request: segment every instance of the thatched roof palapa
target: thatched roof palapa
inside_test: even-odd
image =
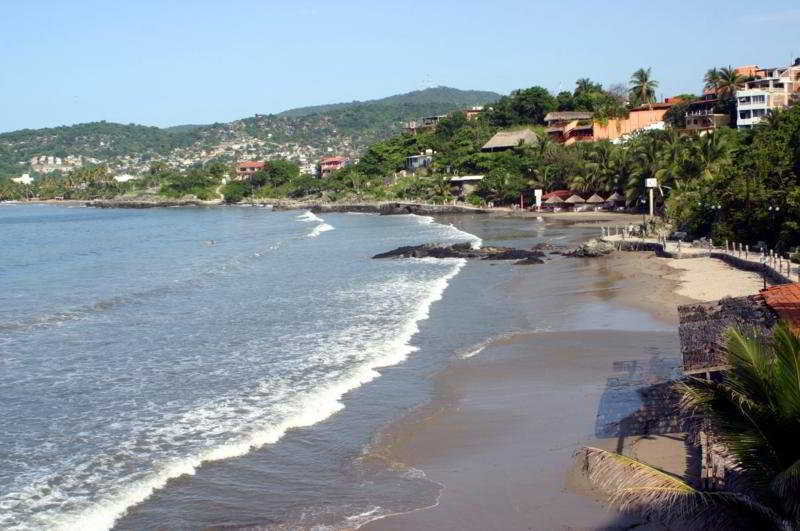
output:
[[[595,193],[591,197],[586,200],[586,203],[592,203],[594,204],[603,203],[606,201],[602,197]]]
[[[548,198],[545,202],[547,204],[558,204],[566,202],[557,195],[552,195],[552,196]]]
[[[535,132],[528,128],[512,131],[501,131],[497,133],[482,147],[482,151],[490,151],[508,149],[522,145],[534,143],[538,138]]]
[[[611,202],[620,201],[624,201],[626,197],[622,196],[619,192],[615,192],[610,196],[608,197],[607,201]]]
[[[578,203],[585,203],[586,201],[582,198],[576,194],[574,194],[564,201],[567,203],[575,204]]]

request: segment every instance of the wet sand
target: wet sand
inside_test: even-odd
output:
[[[634,432],[614,434],[606,425],[629,418],[641,405],[637,389],[676,377],[679,352],[676,306],[693,300],[675,292],[680,285],[675,269],[648,253],[616,253],[607,257],[576,262],[575,266],[590,283],[580,300],[599,305],[592,311],[601,313],[623,307],[632,312],[630,320],[611,330],[597,330],[590,315],[584,329],[522,333],[496,339],[473,357],[456,361],[437,377],[437,399],[387,428],[373,448],[374,455],[424,471],[428,478],[443,485],[438,502],[432,507],[373,521],[361,528],[370,530],[447,529],[483,530],[546,529],[658,529],[608,510],[574,470],[574,452],[584,445],[601,446],[641,458],[677,475],[686,472],[688,459],[681,432],[642,436]],[[520,276],[511,288],[520,294],[520,313],[529,311],[536,280],[535,269]]]
[[[619,252],[605,257],[578,262],[582,274],[591,277],[590,295],[609,308],[623,306],[660,323],[661,329],[640,330],[635,318],[614,330],[582,329],[556,332],[522,333],[496,339],[473,357],[456,361],[436,378],[437,399],[387,428],[374,446],[374,455],[424,471],[428,478],[443,485],[435,506],[374,521],[361,528],[372,530],[435,529],[439,530],[594,529],[664,529],[657,524],[646,524],[608,509],[575,467],[574,452],[584,445],[599,446],[640,459],[675,475],[690,474],[692,460],[679,429],[621,429],[641,405],[640,389],[666,382],[679,376],[678,305],[754,293],[761,287],[759,277],[710,258],[679,260],[660,258],[649,252]],[[525,301],[537,276],[533,273],[519,278],[513,285]],[[520,304],[519,312],[526,312],[526,304]]]
[[[477,356],[457,364],[438,377],[439,397],[434,403],[396,424],[386,432],[380,451],[394,459],[425,471],[429,478],[444,485],[437,506],[372,522],[363,529],[403,530],[410,529],[586,529],[627,527],[636,522],[621,518],[567,484],[575,450],[588,441],[598,445],[591,437],[595,430],[599,404],[607,390],[608,378],[621,375],[613,370],[614,363],[622,360],[641,361],[643,357],[675,346],[671,333],[595,331],[591,332],[559,332],[517,336],[494,343]],[[684,456],[677,455],[679,465]]]

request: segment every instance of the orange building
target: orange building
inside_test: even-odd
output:
[[[656,103],[639,107],[630,111],[628,118],[621,118],[609,119],[606,124],[596,121],[593,122],[593,140],[612,140],[646,128],[663,121],[667,111],[675,104],[672,102],[665,102],[663,103]]]
[[[248,178],[266,166],[266,162],[262,161],[245,161],[236,164],[236,175],[237,179],[243,179]]]
[[[336,171],[350,164],[350,159],[342,156],[335,156],[333,157],[327,157],[322,159],[319,164],[318,175],[323,178],[327,177]]]

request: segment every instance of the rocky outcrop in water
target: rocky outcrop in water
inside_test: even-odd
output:
[[[562,253],[567,256],[578,257],[597,257],[606,255],[612,253],[617,248],[611,243],[595,239],[592,239],[575,248]]]
[[[504,247],[485,247],[478,249],[473,249],[469,242],[449,245],[439,244],[426,244],[414,246],[405,246],[373,256],[374,259],[391,258],[458,258],[488,260],[516,260],[519,265],[543,263],[544,252],[536,250],[526,250]]]

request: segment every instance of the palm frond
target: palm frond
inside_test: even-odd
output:
[[[582,451],[583,465],[590,482],[604,493],[610,496],[610,502],[624,512],[633,512],[645,518],[660,521],[664,523],[683,522],[693,526],[718,529],[787,529],[786,524],[773,509],[747,496],[731,492],[709,492],[698,490],[683,480],[634,459],[610,451],[586,446]]]

